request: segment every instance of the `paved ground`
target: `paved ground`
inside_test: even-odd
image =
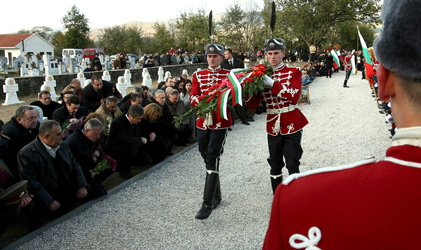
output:
[[[203,162],[196,148],[192,149],[140,181],[96,204],[80,214],[50,229],[23,245],[20,249],[257,249],[261,248],[267,228],[273,196],[268,175],[269,167],[266,161],[267,155],[267,146],[265,128],[265,115],[259,115],[251,126],[246,126],[237,124],[229,134],[221,162],[221,185],[223,201],[207,220],[202,221],[194,219],[202,200],[205,171]],[[310,122],[304,130],[302,144],[304,152],[301,163],[301,170],[307,170],[327,166],[333,166],[358,161],[370,155],[382,158],[390,142],[388,128],[384,121],[384,115],[380,115],[366,80],[361,80],[361,75],[351,76],[348,90],[342,87],[345,72],[333,74],[332,79],[318,78],[310,86],[311,105],[299,106]]]

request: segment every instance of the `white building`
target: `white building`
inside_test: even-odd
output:
[[[18,58],[19,55],[25,57],[26,54],[32,55],[33,53],[34,55],[41,54],[39,55],[48,54],[54,56],[54,46],[36,33],[29,33],[25,34],[0,34],[0,57],[8,57],[8,64],[12,65],[12,58]]]

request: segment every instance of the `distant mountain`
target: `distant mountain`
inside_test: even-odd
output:
[[[121,26],[125,25],[130,26],[136,26],[141,28],[145,37],[151,37],[154,35],[155,31],[153,28],[153,24],[156,22],[148,22],[132,21],[121,25]],[[102,29],[91,29],[89,36],[94,42],[98,41],[102,34]],[[170,22],[171,23],[176,21],[176,18],[173,18],[169,19],[157,20],[160,24],[165,23],[167,26]],[[215,14],[214,13],[213,18],[215,22],[220,20],[223,16],[226,13],[218,13],[220,14]]]

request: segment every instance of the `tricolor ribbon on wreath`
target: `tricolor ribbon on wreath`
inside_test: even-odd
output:
[[[221,84],[216,84],[210,87],[208,92],[203,93],[203,95],[198,98],[199,104],[194,108],[182,115],[174,117],[175,125],[177,126],[182,123],[183,119],[195,113],[200,117],[204,117],[214,111],[217,112],[218,117],[228,120],[228,103],[231,98],[233,106],[243,105],[242,101],[243,97],[255,95],[258,91],[262,91],[265,85],[263,81],[263,76],[272,74],[272,67],[265,64],[259,64],[250,69],[232,69],[227,78],[222,81]]]

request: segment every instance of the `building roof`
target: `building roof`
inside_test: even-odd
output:
[[[33,33],[28,33],[24,34],[0,34],[0,49],[1,47],[6,48],[14,48],[24,40],[25,40],[33,35]]]

